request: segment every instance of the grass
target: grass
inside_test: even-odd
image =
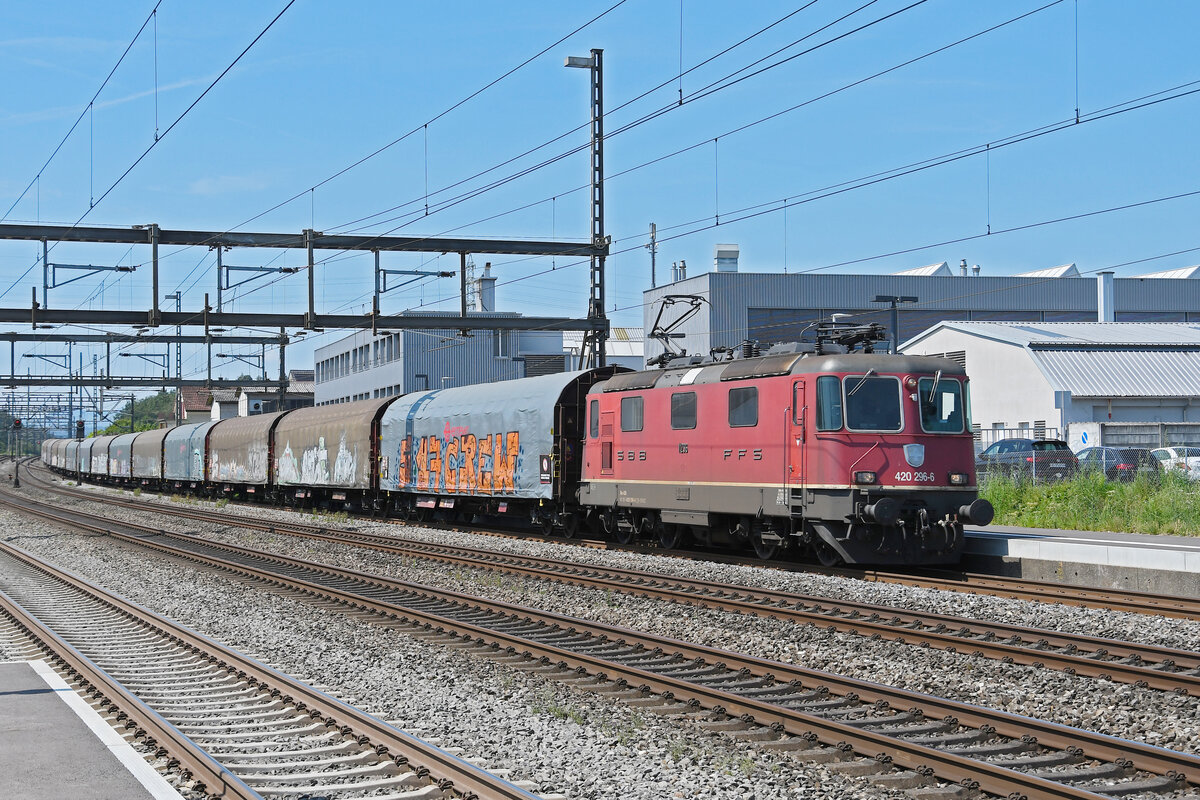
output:
[[[983,482],[981,496],[990,501],[997,511],[993,524],[1048,528],[1200,536],[1200,482],[1192,482],[1182,475],[1168,473],[1158,482],[1141,479],[1131,483],[1108,482],[1099,474],[1082,474],[1073,480],[1057,483],[1035,484],[1002,477],[989,477]]]

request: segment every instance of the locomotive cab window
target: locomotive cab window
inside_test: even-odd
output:
[[[621,431],[642,431],[644,422],[643,397],[639,396],[621,398]]]
[[[731,388],[729,394],[728,420],[730,427],[753,427],[757,425],[758,417],[758,408],[757,387]]]
[[[817,431],[832,431],[841,429],[843,423],[842,418],[842,407],[841,384],[839,378],[832,376],[822,376],[817,379]]]
[[[868,375],[849,375],[844,379],[845,397],[845,418],[847,429],[861,431],[896,432],[902,429],[902,419],[900,399],[900,381],[894,377],[872,376]]]
[[[671,427],[676,430],[685,429],[695,429],[697,417],[697,401],[695,392],[679,392],[671,395]]]
[[[597,399],[592,399],[589,405],[589,434],[591,438],[597,438],[599,435],[599,403]]]
[[[964,429],[964,407],[961,386],[957,380],[944,378],[937,380],[933,378],[921,378],[918,383],[919,402],[921,413],[921,425],[924,432],[939,433],[961,433]]]

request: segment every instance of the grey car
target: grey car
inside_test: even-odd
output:
[[[1036,440],[1020,438],[1009,438],[997,441],[977,456],[976,471],[978,476],[1002,475],[1017,479],[1038,482],[1064,480],[1074,477],[1079,472],[1079,463],[1066,442],[1059,440]]]

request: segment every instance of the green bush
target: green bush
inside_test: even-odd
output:
[[[1083,473],[1070,481],[1036,484],[1000,476],[990,476],[982,482],[981,495],[992,503],[997,513],[993,524],[1030,527],[1200,536],[1200,482],[1192,482],[1178,472],[1170,471],[1159,480],[1154,481],[1141,478],[1131,483],[1109,482],[1099,473]]]

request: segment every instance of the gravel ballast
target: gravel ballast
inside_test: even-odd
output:
[[[875,787],[864,779],[840,776],[824,767],[758,751],[751,745],[552,683],[516,669],[313,606],[287,595],[265,591],[261,585],[210,573],[100,537],[53,531],[5,511],[0,513],[6,540],[115,590],[133,600],[335,693],[406,730],[463,750],[466,757],[479,758],[487,768],[511,770],[513,779],[529,780],[573,798],[772,798],[776,797],[897,798],[908,796]]]
[[[629,627],[924,692],[1190,752],[1200,752],[1197,699],[932,649],[925,649],[807,626],[691,607],[609,591],[593,590],[404,558],[293,537],[242,531],[182,520],[172,527],[250,546],[259,546],[291,555]],[[937,591],[804,574],[428,529],[357,520],[329,525],[443,543],[460,543],[520,554],[537,555],[757,586],[1040,627],[1197,650],[1200,624],[1191,621]],[[311,518],[280,510],[255,508],[254,515],[288,521]],[[115,520],[133,512],[110,508],[108,512]],[[247,513],[247,509],[230,506],[229,511]],[[154,497],[155,502],[178,502]]]

